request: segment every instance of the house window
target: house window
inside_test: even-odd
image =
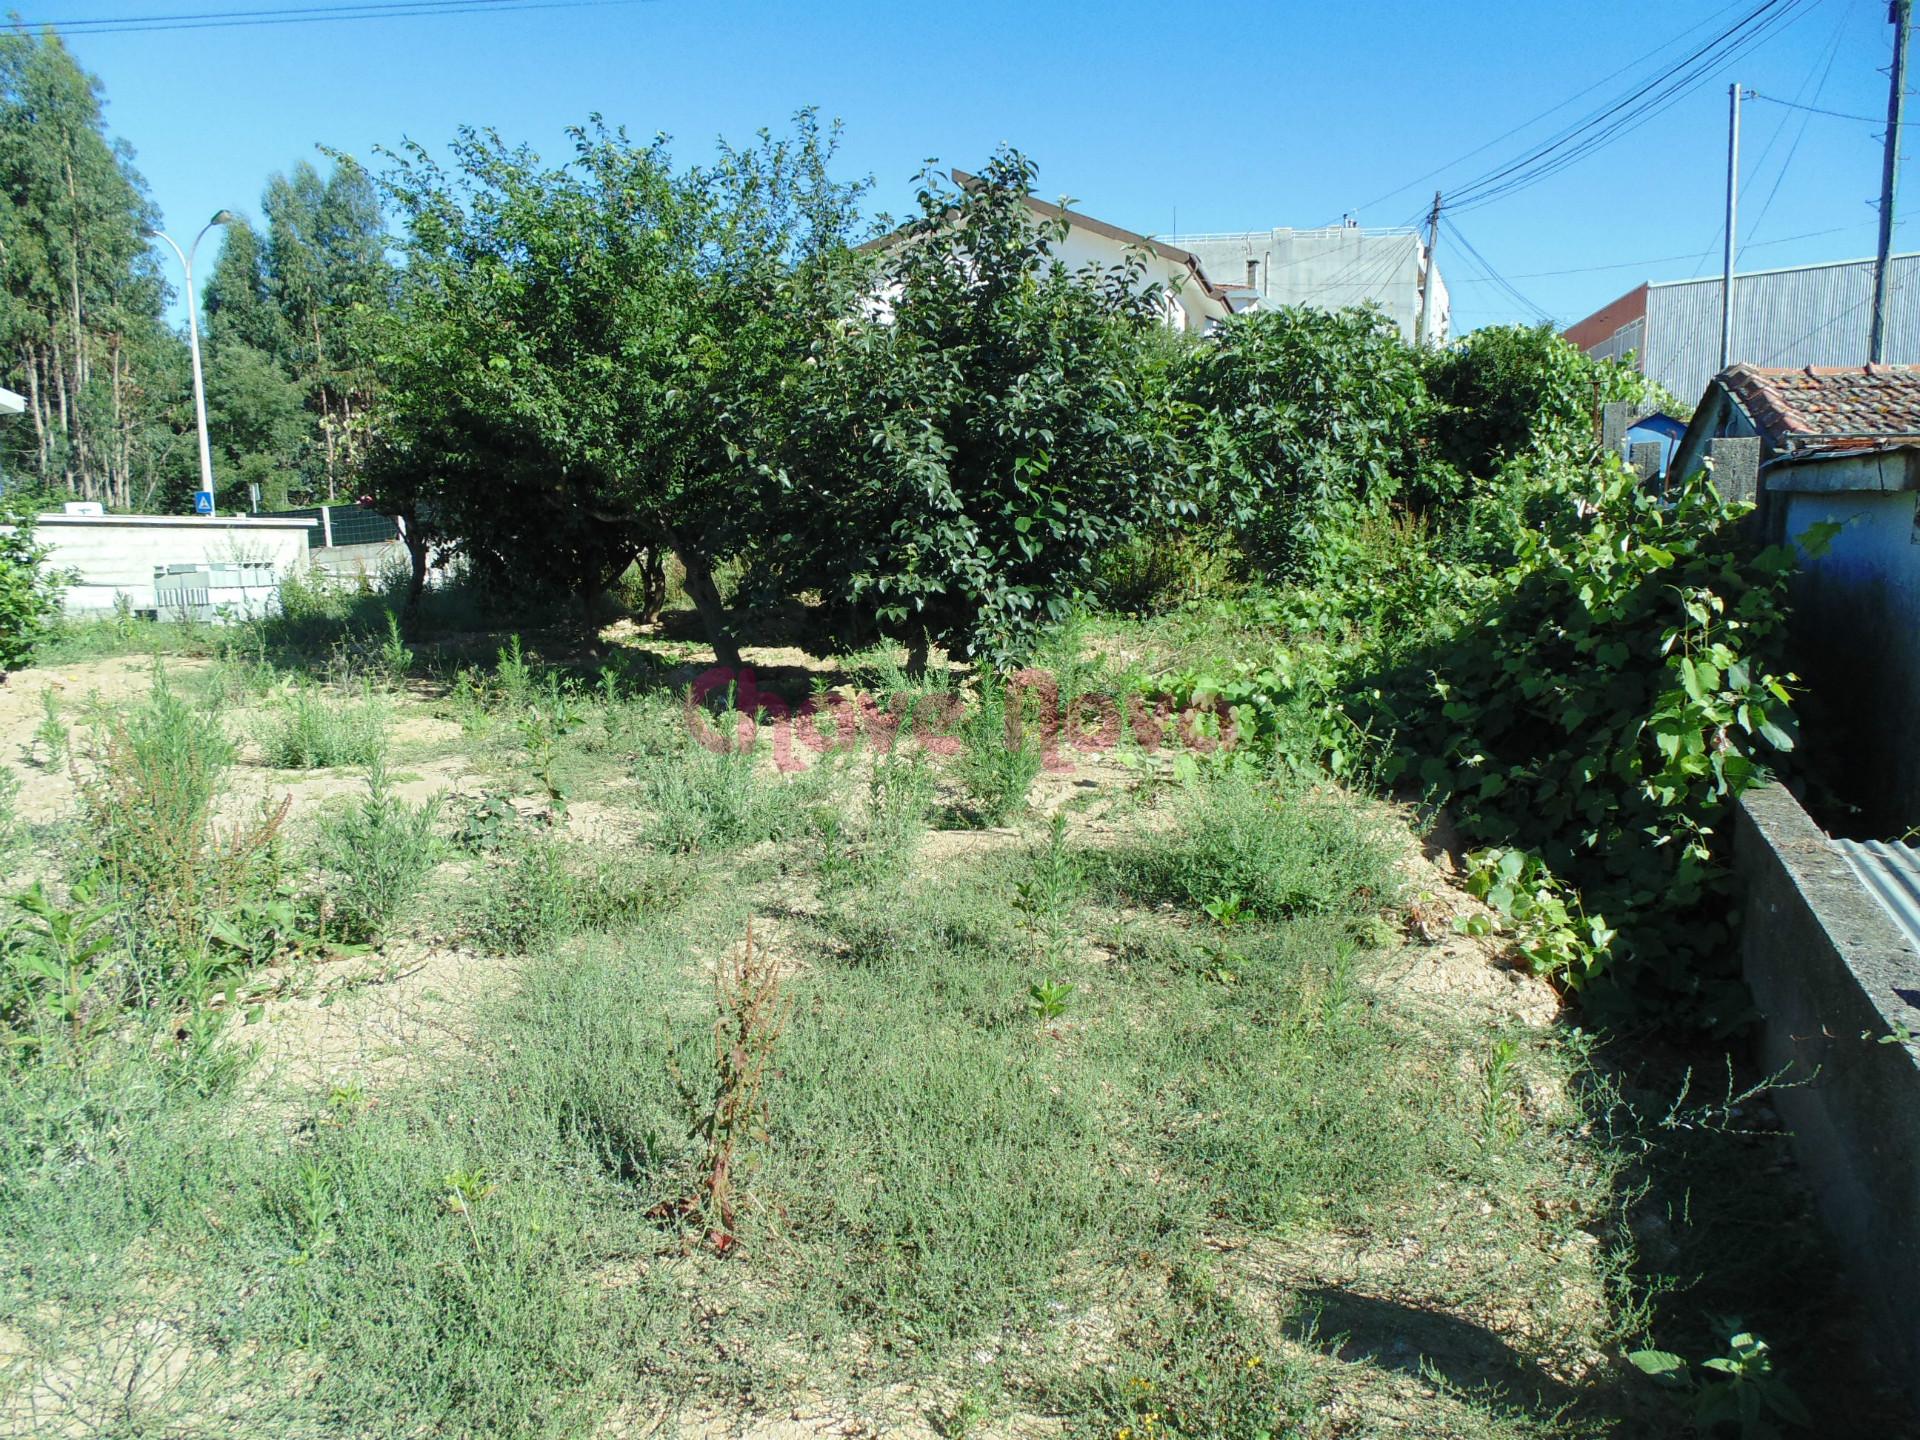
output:
[[[1258,289],[1259,273],[1259,260],[1250,258],[1246,263],[1246,283],[1249,288]]]

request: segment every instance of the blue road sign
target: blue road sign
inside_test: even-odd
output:
[[[212,515],[214,510],[214,497],[211,491],[200,490],[195,492],[194,503],[194,510],[196,514],[205,515]]]

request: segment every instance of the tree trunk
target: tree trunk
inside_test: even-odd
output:
[[[656,545],[647,547],[640,558],[642,577],[642,601],[640,623],[650,625],[657,623],[666,601],[665,549]]]
[[[692,601],[706,631],[719,665],[737,669],[742,665],[739,648],[728,627],[726,612],[714,583],[708,561],[675,544],[674,549],[685,572],[684,588]]]
[[[924,628],[917,632],[917,637],[907,643],[907,675],[914,680],[924,679],[928,666],[930,643],[928,632]]]
[[[403,540],[408,552],[410,568],[408,597],[406,607],[409,613],[417,611],[425,587],[429,557],[429,541],[413,515],[397,517]]]

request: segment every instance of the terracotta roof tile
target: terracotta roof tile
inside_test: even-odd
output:
[[[1817,441],[1821,448],[1873,447],[1920,442],[1920,366],[1807,367],[1799,369],[1766,368],[1740,363],[1721,373],[1719,381],[1742,406],[1774,450]]]

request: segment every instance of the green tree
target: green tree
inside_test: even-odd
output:
[[[166,289],[144,234],[158,222],[127,148],[106,136],[98,82],[81,70],[56,34],[0,33],[0,297],[0,355],[7,383],[27,398],[28,419],[9,440],[12,465],[44,488],[125,508],[166,488],[181,418],[171,380],[177,343],[160,321]]]
[[[358,319],[365,308],[383,309],[391,305],[397,278],[387,255],[388,243],[377,190],[365,171],[348,157],[337,156],[332,173],[324,179],[312,164],[302,161],[290,174],[271,177],[262,200],[269,227],[264,256],[266,285],[279,311],[283,339],[270,349],[303,388],[315,419],[319,464],[316,487],[328,502],[350,486],[364,446],[372,381],[370,367],[355,341],[365,332]]]
[[[373,338],[381,395],[370,487],[377,504],[456,544],[484,576],[589,593],[608,584],[645,548],[672,548],[722,661],[738,661],[711,571],[750,537],[785,435],[786,396],[837,305],[859,190],[827,176],[836,138],[803,112],[792,136],[722,151],[717,163],[676,173],[663,138],[643,147],[597,122],[573,132],[574,157],[558,169],[486,132],[461,132],[450,172],[416,146],[398,155],[382,182],[406,229],[400,306]]]
[[[975,179],[956,191],[932,170],[922,177],[919,216],[894,235],[865,296],[874,318],[840,326],[824,340],[805,380],[790,458],[785,523],[767,547],[788,588],[819,591],[838,639],[855,642],[877,632],[905,640],[917,665],[931,642],[1007,664],[1019,656],[1040,628],[1062,617],[1091,586],[1099,554],[1155,514],[1182,506],[1184,492],[1170,485],[1165,411],[1143,361],[1162,307],[1159,291],[1145,282],[1144,261],[1071,272],[1054,258],[1066,224],[1039,224],[1027,201],[1035,170],[1023,155],[1004,150]]]
[[[1208,478],[1204,500],[1213,518],[1233,534],[1249,564],[1270,576],[1292,576],[1311,563],[1330,531],[1401,498],[1418,505],[1429,499],[1421,446],[1431,409],[1418,353],[1381,312],[1361,308],[1333,312],[1293,307],[1234,316],[1194,349],[1182,380],[1183,395],[1195,407],[1197,466]]]

